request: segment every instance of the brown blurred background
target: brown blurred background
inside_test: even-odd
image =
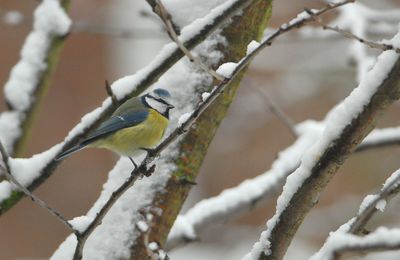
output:
[[[191,204],[201,198],[215,195],[225,188],[237,185],[241,180],[255,176],[269,169],[278,152],[291,144],[294,140],[289,131],[269,111],[255,88],[263,88],[297,124],[308,118],[320,120],[331,107],[346,96],[356,86],[354,69],[343,52],[349,42],[339,37],[322,40],[309,40],[291,36],[281,39],[257,58],[243,81],[237,97],[211,146],[198,181],[187,204]],[[131,74],[148,63],[168,39],[156,21],[138,15],[141,10],[149,10],[142,1],[81,0],[72,2],[71,17],[74,22],[84,23],[93,29],[105,29],[114,31],[128,29],[134,31],[131,39],[87,32],[73,33],[68,37],[49,91],[34,126],[25,157],[40,152],[61,141],[84,114],[99,105],[106,96],[104,80],[113,81],[127,74]],[[291,249],[293,254],[306,256],[322,243],[329,231],[336,228],[355,213],[363,196],[379,189],[382,182],[394,170],[400,167],[398,147],[365,152],[350,157],[324,193],[317,208],[309,215],[299,233],[299,238]],[[84,214],[96,199],[106,178],[106,174],[116,160],[116,156],[107,151],[87,150],[64,161],[51,178],[34,193],[60,211],[68,218]],[[56,219],[27,199],[25,199],[0,218],[0,259],[35,259],[48,258],[69,232]],[[203,245],[194,245],[174,253],[173,259],[185,259],[185,252],[203,252],[202,258],[217,259],[232,256],[228,248],[237,243],[237,250],[246,252],[252,242],[256,240],[265,220],[274,213],[275,199],[264,202],[262,207],[238,219],[229,225],[210,228],[203,236]],[[32,12],[39,2],[22,0],[1,0],[0,5],[0,84],[4,86],[12,66],[18,61],[20,49],[31,27]],[[321,1],[275,1],[270,26],[276,27],[293,17],[305,7],[321,7]],[[400,203],[394,200],[388,212],[376,219],[375,223],[395,223],[399,215]],[[399,105],[395,104],[381,120],[380,126],[397,126],[399,122]],[[17,25],[6,24],[2,19],[7,12],[14,9],[23,15],[23,21]],[[384,7],[400,6],[399,1],[393,0],[379,3]],[[249,242],[244,245],[229,237],[240,233],[239,240],[246,238]],[[5,109],[3,101],[0,108]]]

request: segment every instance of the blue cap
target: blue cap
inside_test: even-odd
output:
[[[165,90],[167,89],[160,88],[156,88],[158,89],[154,89],[153,92],[159,96],[161,97],[170,98],[171,96],[169,92],[170,91]]]

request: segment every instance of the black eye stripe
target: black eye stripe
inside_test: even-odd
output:
[[[148,94],[147,96],[150,98],[154,99],[154,100],[164,104],[167,105],[169,105],[169,103],[168,103],[164,100],[160,98],[156,98],[153,96]]]

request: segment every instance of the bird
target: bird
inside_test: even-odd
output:
[[[168,90],[161,88],[157,88],[152,91],[139,97],[133,97],[126,101],[117,108],[114,113],[97,128],[78,144],[56,156],[57,161],[65,158],[76,152],[88,147],[105,148],[114,152],[122,156],[127,156],[135,166],[137,166],[132,157],[137,156],[141,150],[145,150],[149,151],[153,147],[160,142],[169,123],[169,116],[170,110],[175,107],[170,103],[171,95]]]

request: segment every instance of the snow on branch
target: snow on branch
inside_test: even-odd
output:
[[[329,243],[325,248],[323,254],[319,255],[316,255],[311,258],[313,260],[327,260],[340,259],[341,255],[347,252],[352,253],[364,254],[370,252],[384,251],[391,250],[400,250],[400,229],[389,229],[385,227],[380,227],[375,231],[367,235],[363,236],[358,236],[351,234],[342,232],[338,233],[331,234],[328,241]]]
[[[357,73],[356,77],[358,82],[362,79],[375,62],[375,57],[368,53],[367,45],[381,48],[385,48],[385,42],[379,42],[377,43],[365,40],[369,34],[383,34],[381,33],[391,34],[397,32],[397,27],[400,20],[400,10],[379,10],[373,9],[359,2],[356,2],[350,5],[347,5],[342,8],[338,9],[339,13],[337,17],[322,29],[334,31],[332,34],[322,33],[319,27],[305,27],[300,30],[300,35],[303,37],[326,37],[338,32],[341,34],[353,39],[348,50],[348,55],[355,64],[357,69]]]
[[[279,153],[278,157],[273,163],[270,170],[254,178],[246,180],[241,183],[237,186],[225,190],[216,196],[202,200],[196,204],[184,214],[179,215],[172,228],[168,238],[167,249],[174,248],[186,243],[198,240],[198,232],[215,223],[225,222],[252,210],[258,204],[262,201],[275,195],[281,188],[285,179],[300,165],[302,155],[317,140],[324,130],[325,122],[319,122],[308,120],[297,125],[296,132],[300,135],[294,144]],[[396,145],[400,144],[400,127],[375,129],[366,137],[356,151],[357,153],[371,149]]]
[[[244,259],[256,259],[260,257],[282,258],[285,254],[288,246],[306,214],[317,203],[320,193],[327,184],[350,153],[354,151],[357,146],[368,133],[382,111],[399,98],[400,94],[400,61],[399,56],[394,50],[384,52],[379,56],[375,65],[365,76],[360,83],[347,98],[332,111],[327,116],[325,129],[319,141],[304,154],[300,167],[288,177],[282,193],[278,199],[275,215],[267,223],[267,230],[262,233],[260,239],[254,246],[252,250]],[[392,39],[391,44],[398,46],[400,40],[400,32]]]
[[[236,187],[225,190],[218,196],[203,200],[198,203],[183,215],[179,215],[170,232],[167,244],[167,249],[173,248],[190,241],[196,240],[198,232],[213,223],[225,221],[244,212],[250,211],[259,202],[264,198],[270,197],[278,192],[287,176],[295,170],[299,166],[301,157],[306,150],[316,141],[321,133],[321,128],[317,122],[312,121],[308,121],[300,124],[296,128],[296,132],[299,133],[299,137],[294,144],[283,151],[279,153],[277,160],[272,165],[270,170],[252,179],[246,180]]]
[[[53,68],[49,63],[51,52],[58,47],[59,43],[54,39],[60,39],[68,34],[71,22],[65,11],[58,0],[44,0],[39,4],[34,13],[33,28],[26,39],[20,53],[20,59],[12,69],[9,78],[4,87],[5,97],[9,110],[0,114],[0,137],[8,153],[13,153],[16,147],[16,144],[27,130],[22,129],[28,120],[27,119],[40,98],[37,93],[47,84],[45,75],[50,74]]]
[[[38,155],[28,159],[14,159],[10,158],[10,163],[14,163],[18,169],[29,168],[29,174],[24,173],[24,177],[26,181],[25,185],[30,189],[34,189],[46,180],[53,172],[58,163],[53,159],[63,150],[69,148],[98,125],[101,121],[112,113],[115,108],[115,104],[111,103],[111,97],[103,102],[102,106],[83,116],[80,123],[75,126],[69,133],[62,144],[57,145],[44,152],[42,157]],[[111,85],[112,93],[117,99],[120,104],[131,97],[136,96],[152,85],[172,66],[181,58],[185,55],[175,43],[169,43],[163,47],[161,51],[149,65],[132,75],[124,77],[116,81]],[[215,30],[225,21],[234,15],[240,10],[250,4],[253,0],[229,0],[211,10],[206,16],[197,19],[193,22],[182,29],[179,39],[187,49],[191,49],[200,43]],[[19,197],[11,196],[13,191],[7,181],[0,182],[0,213],[2,213],[17,202],[17,198],[21,198],[22,192]],[[8,113],[3,115],[6,122],[15,122],[19,117],[15,114]],[[13,126],[9,125],[3,128],[5,132],[10,133],[18,132],[18,129]],[[43,3],[55,3],[55,0],[44,0]],[[17,99],[16,104],[22,103],[21,99]],[[45,157],[41,162],[37,159]],[[12,172],[18,174],[16,170]]]
[[[389,200],[400,192],[400,170],[397,170],[387,179],[379,193],[375,195],[369,195],[365,197],[360,207],[357,215],[339,228],[338,230],[329,234],[329,236],[323,246],[311,259],[316,260],[334,259],[338,258],[340,254],[350,251],[358,251],[358,253],[372,251],[398,249],[400,249],[400,241],[395,234],[400,231],[393,230],[391,231],[384,228],[380,228],[368,235],[369,238],[357,236],[362,234],[367,223],[377,211],[383,212]],[[391,232],[384,233],[384,232],[389,231]]]

